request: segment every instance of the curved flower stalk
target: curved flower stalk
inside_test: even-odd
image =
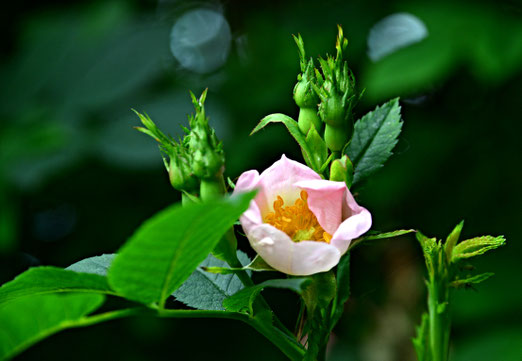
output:
[[[341,256],[347,251],[351,241],[368,231],[371,226],[372,220],[370,212],[357,204],[344,182],[337,182],[322,179],[316,172],[306,166],[287,158],[283,155],[281,159],[260,174],[255,169],[242,174],[237,182],[234,193],[244,192],[254,189],[258,189],[258,194],[240,220],[247,237],[254,250],[273,268],[289,275],[308,275],[328,271],[338,264]]]

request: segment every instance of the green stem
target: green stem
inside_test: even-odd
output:
[[[125,309],[107,312],[90,316],[84,317],[76,321],[72,321],[70,327],[83,327],[92,325],[110,320],[121,318],[134,315],[142,314],[145,312],[151,312],[147,309],[141,308],[128,308],[130,309]]]
[[[434,280],[430,280],[428,287],[428,302],[429,324],[429,338],[432,361],[447,361],[448,359],[450,327],[450,320],[448,307],[447,290],[443,285],[439,285]]]
[[[273,343],[277,347],[288,357],[292,360],[302,360],[305,352],[301,345],[297,343],[295,339],[289,337],[280,330],[270,324],[256,318],[243,313],[219,311],[201,310],[158,310],[159,317],[188,318],[224,318],[238,320],[243,322],[251,326]]]

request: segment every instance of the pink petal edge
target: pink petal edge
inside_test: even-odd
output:
[[[340,253],[344,254],[347,250],[352,240],[367,232],[370,228],[372,223],[372,218],[369,211],[362,207],[358,206],[359,210],[359,213],[353,215],[343,221],[337,230],[334,234],[330,243],[339,249]]]
[[[299,196],[300,190],[294,186],[294,183],[305,180],[322,179],[318,174],[308,167],[295,161],[289,159],[283,154],[280,160],[275,162],[273,165],[261,173],[260,177],[259,184],[264,194],[266,202],[262,204],[258,202],[260,209],[263,214],[269,211],[273,211],[273,203],[277,198],[278,195],[282,197],[286,205],[292,205]]]

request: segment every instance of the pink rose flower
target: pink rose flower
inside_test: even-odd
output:
[[[304,165],[289,159],[284,156],[260,174],[255,170],[244,172],[238,179],[234,192],[238,193],[255,189],[259,192],[239,220],[252,247],[260,257],[276,270],[292,275],[308,275],[328,271],[338,264],[340,258],[347,250],[351,241],[369,230],[372,222],[371,215],[368,210],[358,205],[344,182],[324,180],[313,170]]]

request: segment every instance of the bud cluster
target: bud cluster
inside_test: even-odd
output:
[[[222,143],[218,139],[214,130],[209,125],[209,120],[205,114],[204,104],[207,93],[206,89],[198,100],[193,93],[190,93],[196,113],[189,116],[189,123],[190,129],[183,127],[186,134],[183,138],[176,141],[159,130],[148,115],[136,112],[145,127],[137,127],[138,130],[152,137],[159,142],[166,168],[168,172],[171,185],[177,190],[194,195],[201,195],[204,199],[210,194],[222,193],[224,189],[223,184],[223,175],[225,159]]]
[[[298,123],[300,131],[306,136],[312,127],[322,136],[322,140],[326,146],[334,155],[334,160],[341,156],[341,152],[350,141],[353,133],[353,124],[352,111],[360,96],[355,89],[355,79],[344,57],[348,43],[343,34],[342,29],[339,25],[336,46],[336,57],[327,55],[326,59],[318,58],[319,68],[315,67],[313,59],[306,59],[303,40],[301,36],[294,37],[299,51],[301,73],[298,77],[298,81],[294,89],[294,100],[300,109]],[[344,160],[336,166],[337,170],[342,163],[346,168],[347,161]],[[352,176],[348,176],[345,180],[349,180]]]

